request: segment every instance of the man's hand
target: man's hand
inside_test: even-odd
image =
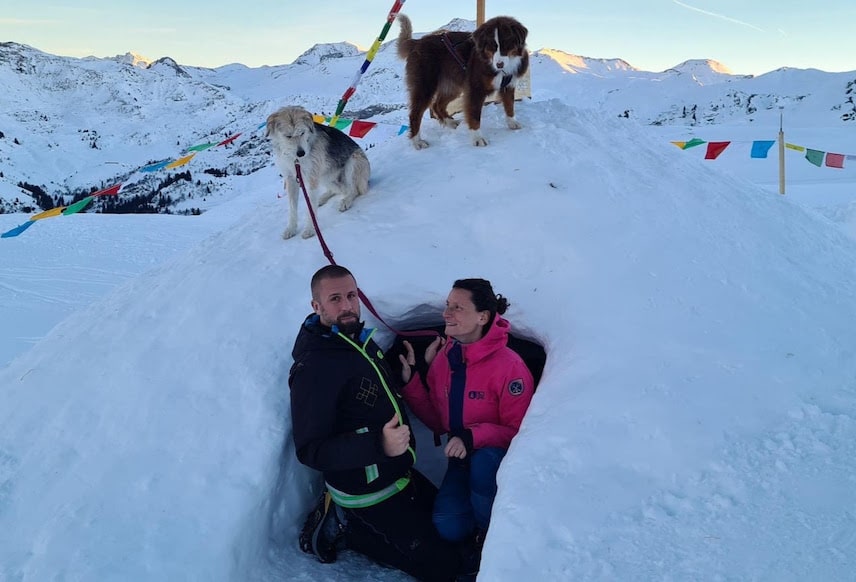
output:
[[[464,459],[467,454],[466,446],[460,437],[452,437],[448,442],[444,450],[446,457]]]
[[[396,414],[384,425],[382,433],[382,440],[384,453],[390,457],[395,457],[405,453],[409,445],[410,437],[410,428],[406,425],[399,425],[398,415]]]

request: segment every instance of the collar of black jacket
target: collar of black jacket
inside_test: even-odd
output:
[[[309,331],[323,337],[331,337],[337,334],[347,335],[352,339],[356,340],[359,338],[362,342],[365,335],[372,330],[369,328],[365,328],[365,323],[360,321],[358,329],[350,334],[345,334],[340,331],[336,325],[329,327],[322,324],[320,320],[320,316],[316,313],[312,313],[304,320],[304,327]]]

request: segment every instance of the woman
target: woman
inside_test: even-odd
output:
[[[411,343],[405,341],[406,355],[401,355],[404,399],[421,421],[437,434],[448,434],[448,439],[444,451],[448,461],[448,467],[434,505],[433,521],[441,537],[451,541],[475,540],[479,545],[487,529],[497,488],[496,473],[513,437],[517,432],[535,390],[532,375],[520,357],[506,345],[511,325],[501,317],[508,307],[507,299],[494,293],[489,281],[482,279],[455,280],[443,313],[446,338],[438,338],[427,347],[424,359],[429,366],[423,382],[422,375],[413,373],[416,359]]]

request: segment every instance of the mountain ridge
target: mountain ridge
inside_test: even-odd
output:
[[[126,180],[136,169],[204,141],[243,133],[263,122],[267,115],[282,104],[299,104],[319,114],[333,115],[339,95],[329,95],[330,78],[340,80],[344,92],[367,55],[353,42],[323,43],[310,47],[291,64],[253,68],[235,63],[213,69],[181,65],[167,55],[154,60],[130,53],[108,58],[55,56],[16,42],[0,42],[0,81],[6,89],[0,97],[0,212],[32,212],[45,209],[46,204],[64,205],[102,188]],[[623,59],[595,59],[552,49],[532,51],[533,100],[548,99],[555,95],[572,95],[579,107],[595,109],[608,117],[625,117],[647,125],[693,126],[756,121],[764,112],[783,111],[796,120],[802,110],[827,110],[830,124],[856,120],[856,74],[784,68],[758,76],[732,75],[725,65],[710,59],[691,59],[661,72],[640,71]],[[206,167],[191,167],[189,178],[162,186],[163,176],[144,177],[133,189],[123,189],[123,194],[147,197],[144,212],[200,212],[229,193],[218,176],[252,173],[269,162],[267,143],[254,137],[251,142],[206,156]],[[342,116],[396,124],[407,123],[407,98],[403,80],[403,63],[390,48],[397,40],[384,42],[347,105]],[[110,202],[100,200],[89,211],[111,211]],[[475,23],[463,21],[449,24],[459,29]],[[23,184],[40,188],[47,196],[37,195]]]

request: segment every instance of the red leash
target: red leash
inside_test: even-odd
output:
[[[336,265],[333,255],[325,241],[317,221],[316,216],[303,179],[299,162],[295,159],[295,167],[297,179],[303,193],[306,204],[318,238],[319,242],[326,257],[332,265]],[[358,294],[361,300],[366,307],[380,322],[397,335],[408,337],[431,336],[439,336],[437,332],[431,330],[403,331],[398,330],[386,323],[376,310],[366,295],[358,287]]]

